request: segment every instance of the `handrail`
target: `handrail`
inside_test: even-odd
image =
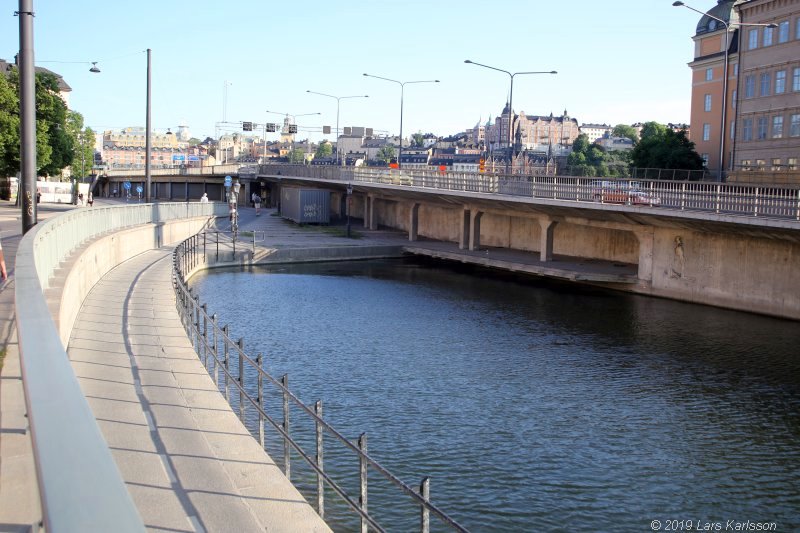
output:
[[[293,448],[318,475],[318,503],[320,515],[324,518],[324,498],[323,479],[362,519],[362,529],[367,526],[379,531],[385,530],[368,511],[366,504],[366,465],[370,466],[412,499],[421,509],[421,532],[429,532],[428,517],[431,512],[453,530],[463,532],[468,530],[431,502],[429,498],[429,479],[423,478],[419,493],[401,480],[368,454],[366,448],[366,435],[362,434],[358,445],[354,444],[325,420],[318,411],[319,405],[314,410],[303,403],[287,386],[287,375],[278,380],[262,368],[260,355],[255,359],[247,355],[242,346],[243,340],[234,341],[227,326],[218,327],[216,314],[209,314],[206,304],[201,304],[188,286],[187,277],[196,270],[203,268],[207,257],[199,234],[187,239],[177,246],[173,255],[173,276],[177,307],[186,331],[198,355],[210,373],[209,354],[214,368],[213,380],[219,387],[219,369],[223,372],[225,396],[230,399],[229,384],[239,393],[239,416],[244,424],[244,401],[258,412],[260,441],[263,447],[263,421],[267,420],[283,439],[284,445]],[[359,502],[345,492],[322,466],[323,443],[321,433],[324,430],[357,456],[362,467],[361,496]],[[288,419],[288,401],[301,409],[313,422],[317,429],[317,460],[313,459],[291,435]],[[262,377],[272,384],[284,398],[284,423],[277,422],[266,410],[261,400]],[[254,399],[248,392],[244,382],[245,373],[244,368],[245,362],[257,373],[259,397]],[[287,447],[283,453],[285,474],[290,476],[290,459]],[[230,369],[231,354],[235,354],[238,371],[238,376]],[[221,359],[219,347],[220,341],[223,347]],[[208,332],[209,321],[212,328]]]
[[[15,305],[23,384],[45,529],[49,531],[144,531],[144,527],[72,368],[47,305],[44,292],[59,265],[84,242],[105,233],[147,223],[159,223],[181,218],[218,215],[227,211],[224,204],[164,203],[78,209],[64,213],[36,226],[21,239],[16,257]]]

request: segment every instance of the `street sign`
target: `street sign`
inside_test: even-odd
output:
[[[136,192],[140,194],[143,192],[143,189],[141,185],[137,185],[136,188]]]
[[[230,175],[226,176],[225,175],[224,183],[225,187],[230,187],[232,184],[232,179]]]
[[[252,131],[253,129],[253,123],[251,122],[244,122],[243,121],[242,126],[243,131]]]
[[[123,184],[123,188],[127,189],[125,190],[130,190],[131,188],[131,184],[129,181],[125,181]]]

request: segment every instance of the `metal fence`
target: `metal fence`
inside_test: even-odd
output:
[[[148,223],[159,223],[182,218],[215,216],[227,208],[224,204],[163,203],[78,209],[67,212],[36,226],[22,238],[16,256],[15,299],[16,324],[19,338],[20,362],[44,524],[46,531],[144,531],[144,527],[74,373],[49,309],[44,293],[57,269],[82,243],[106,233]]]
[[[316,507],[320,516],[325,519],[325,487],[334,491],[359,518],[361,531],[385,531],[368,507],[368,471],[376,472],[419,507],[419,530],[424,533],[430,532],[430,516],[434,515],[443,524],[457,531],[468,531],[430,501],[430,480],[425,476],[416,490],[398,478],[368,454],[366,434],[362,433],[354,444],[323,418],[321,401],[310,407],[289,390],[287,374],[277,379],[264,370],[264,357],[260,353],[254,358],[245,352],[243,339],[234,340],[228,325],[220,326],[217,314],[209,314],[207,303],[202,303],[188,286],[186,277],[204,265],[207,260],[205,235],[199,233],[181,243],[173,253],[173,277],[177,307],[186,331],[205,367],[232,407],[238,406],[238,417],[245,424],[246,411],[251,409],[256,411],[258,440],[261,446],[265,447],[265,424],[269,424],[282,440],[284,474],[291,480],[292,468],[292,453],[298,455],[316,474]],[[324,459],[327,448],[324,444],[331,440],[352,454],[354,463],[358,465],[359,496],[348,494],[340,477],[326,469]],[[315,451],[307,452],[294,436],[290,406],[315,426]],[[282,408],[277,417],[267,412],[264,397],[280,395]],[[255,376],[255,398],[248,390],[246,379],[248,374]],[[274,389],[271,394],[265,388]]]
[[[410,170],[294,165],[261,165],[258,172],[263,175],[310,178],[325,181],[364,183],[510,196],[524,198],[592,203],[643,206],[655,209],[701,212],[742,216],[800,220],[800,186],[766,186],[754,184],[725,183],[681,180],[609,179],[560,176],[527,176]]]

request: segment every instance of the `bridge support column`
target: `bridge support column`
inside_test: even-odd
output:
[[[459,249],[463,250],[468,248],[470,241],[470,218],[471,220],[470,209],[464,208],[462,214],[462,219],[461,223],[460,232]]]
[[[480,249],[480,221],[483,214],[483,211],[472,210],[470,213],[470,223],[469,246],[469,250],[474,251]]]
[[[368,194],[365,198],[365,208],[364,227],[371,230],[377,230],[377,220],[375,206],[375,202],[376,198]]]
[[[409,214],[409,241],[418,241],[418,215],[420,204],[418,203],[412,203],[410,207]]]
[[[639,244],[638,278],[642,281],[652,281],[653,277],[653,262],[654,240],[654,229],[651,227],[637,230],[633,231]]]
[[[548,262],[553,260],[553,251],[554,229],[558,222],[548,217],[544,218],[540,218],[539,222],[541,230],[540,235],[540,262]]]

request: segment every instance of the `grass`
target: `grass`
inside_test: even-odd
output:
[[[1,351],[0,349],[0,371],[2,371],[3,364],[5,355],[6,355],[6,349],[2,349]]]

